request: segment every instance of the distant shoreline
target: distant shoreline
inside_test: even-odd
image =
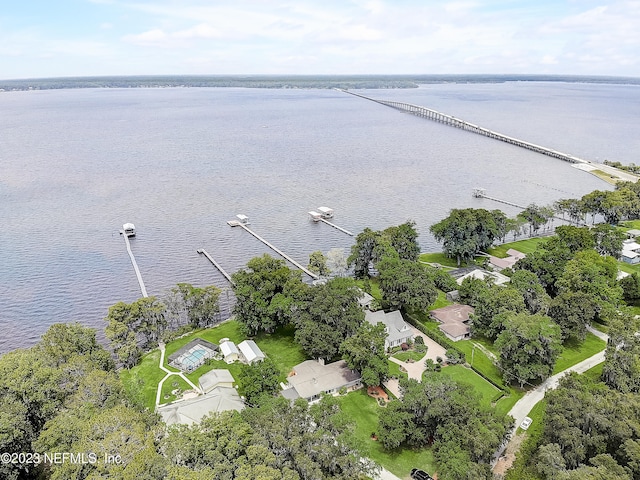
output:
[[[0,80],[0,92],[39,90],[91,88],[213,88],[259,88],[282,89],[402,89],[415,88],[423,84],[462,83],[546,82],[605,84],[640,85],[640,78],[632,77],[563,75],[490,75],[486,74],[468,75],[432,75],[210,75],[170,75],[122,76],[72,77]]]

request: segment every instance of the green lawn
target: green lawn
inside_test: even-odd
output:
[[[480,404],[484,406],[491,406],[493,400],[501,391],[471,369],[461,365],[450,365],[442,368],[441,373],[442,375],[446,375],[456,381],[472,386],[474,391],[478,394],[479,398]]]
[[[393,357],[401,361],[405,362],[410,359],[414,359],[412,360],[417,361],[421,360],[425,355],[425,352],[419,353],[421,352],[411,351],[406,351],[402,352],[399,352],[393,355]]]
[[[497,257],[503,258],[507,257],[507,250],[512,248],[526,254],[535,251],[538,245],[547,241],[548,237],[535,237],[507,243],[490,248],[487,253]]]
[[[123,369],[119,374],[125,389],[132,398],[139,398],[145,406],[151,410],[154,410],[158,382],[167,374],[158,368],[160,357],[160,350],[154,350],[143,357],[140,364],[129,370]]]
[[[256,337],[255,341],[262,351],[274,361],[279,368],[282,374],[281,382],[285,380],[292,367],[308,359],[308,357],[300,346],[294,339],[294,328],[293,327],[282,328],[272,334],[261,334]]]
[[[388,361],[389,369],[389,376],[391,377],[395,377],[399,379],[402,378],[408,378],[408,374],[405,372],[400,371],[400,365],[399,365],[394,362]]]
[[[438,290],[438,295],[436,299],[433,304],[428,307],[427,310],[429,311],[447,306],[453,304],[454,302],[449,301],[446,297],[446,293],[440,290]]]
[[[558,359],[554,368],[553,373],[554,374],[558,373],[592,356],[606,348],[606,344],[607,343],[590,333],[588,333],[584,343],[580,345],[576,344],[565,345],[562,353]]]
[[[379,278],[373,277],[375,278],[364,279],[360,279],[356,280],[356,284],[364,291],[369,293],[373,297],[380,303],[382,300],[382,293],[380,289],[379,282]]]
[[[419,260],[423,262],[433,263],[437,263],[443,266],[447,267],[458,268],[456,259],[447,257],[444,253],[440,252],[433,253],[420,253]]]
[[[160,399],[160,403],[163,404],[171,402],[176,400],[177,396],[172,394],[172,390],[178,389],[181,391],[185,391],[193,388],[179,376],[171,376],[165,380],[163,385]],[[155,398],[155,392],[154,394],[154,400]]]
[[[378,416],[383,407],[379,407],[376,400],[368,396],[364,388],[339,398],[342,409],[356,424],[356,429],[354,433],[360,445],[363,455],[373,460],[402,479],[408,479],[412,468],[420,468],[431,474],[435,473],[435,462],[431,450],[427,448],[415,450],[403,449],[397,452],[391,452],[385,451],[380,443],[371,439],[371,434],[378,431]]]

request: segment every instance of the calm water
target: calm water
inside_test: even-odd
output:
[[[0,235],[0,352],[34,344],[51,323],[77,321],[102,330],[108,306],[120,301],[133,302],[141,293],[118,229],[126,222],[134,222],[139,233],[131,244],[150,295],[161,294],[179,282],[226,287],[224,279],[196,250],[203,247],[230,272],[242,268],[251,257],[271,251],[247,233],[225,223],[239,212],[249,216],[254,230],[304,264],[312,251],[351,247],[353,239],[326,225],[309,223],[306,212],[323,204],[336,209],[335,223],[357,233],[367,226],[379,229],[411,219],[417,221],[423,250],[438,249],[427,228],[445,216],[450,208],[471,207],[502,208],[512,216],[517,210],[471,197],[472,187],[483,186],[489,194],[523,204],[541,204],[607,187],[603,182],[560,161],[399,112],[358,98],[331,90],[177,89],[113,89],[16,92],[0,94],[0,215],[3,225]],[[500,84],[439,84],[412,90],[379,90],[363,92],[376,98],[395,99],[427,106],[511,135],[589,159],[607,159],[638,163],[639,140],[630,129],[639,119],[632,106],[640,104],[640,88],[631,86],[515,82]]]

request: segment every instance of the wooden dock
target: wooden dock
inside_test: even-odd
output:
[[[241,226],[241,227],[267,246],[273,250],[292,264],[301,270],[306,274],[315,280],[319,279],[319,276],[312,272],[290,257],[273,245],[253,231],[247,227],[244,223],[237,221],[232,220],[227,222],[231,227]]]
[[[137,279],[138,280],[143,297],[148,297],[148,295],[141,274],[134,256],[131,249],[129,238],[125,233],[124,230],[120,230],[120,232],[124,238],[127,250],[131,260]]]
[[[319,222],[320,221],[331,226],[348,235],[353,237],[354,235],[353,233],[341,227],[334,224],[335,223],[330,222],[323,218],[319,218]]]
[[[227,280],[230,284],[235,286],[235,284],[232,279],[230,275],[207,253],[204,249],[198,249],[197,252],[199,254],[203,254],[218,270]]]

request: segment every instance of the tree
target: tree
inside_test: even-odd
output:
[[[640,326],[640,322],[631,314],[624,312],[616,312],[610,321],[609,329],[610,337],[605,354],[605,361],[602,374],[602,379],[609,387],[623,393],[640,393],[640,337],[637,333]]]
[[[411,221],[408,221],[400,225],[387,228],[382,233],[382,237],[386,238],[402,260],[416,261],[420,253],[420,247],[417,241],[418,233],[415,227],[415,222]]]
[[[274,361],[267,357],[263,360],[250,365],[242,365],[238,377],[238,384],[246,399],[249,404],[258,404],[263,396],[271,397],[278,393],[280,380],[280,372]]]
[[[433,281],[433,275],[421,264],[412,261],[393,258],[386,258],[376,264],[379,271],[379,284],[385,301],[394,309],[418,310],[423,311],[437,299],[437,291]]]
[[[234,284],[233,289],[237,300],[233,311],[238,321],[242,323],[248,335],[255,335],[259,332],[264,331],[270,333],[280,326],[290,323],[292,319],[292,314],[296,307],[297,300],[305,291],[306,285],[302,283],[299,272],[292,271],[286,266],[285,262],[265,254],[261,257],[255,257],[248,262],[247,269],[236,272],[232,276]]]
[[[310,254],[308,266],[309,270],[317,274],[322,277],[326,277],[331,272],[327,265],[327,260],[321,251],[316,251]]]
[[[516,312],[525,312],[526,308],[522,294],[514,288],[491,285],[486,290],[482,291],[476,300],[475,309],[472,315],[472,333],[481,335],[493,340],[503,331],[505,319],[508,314]]]
[[[350,369],[360,372],[363,384],[367,386],[379,386],[388,378],[389,372],[389,367],[387,358],[385,352],[385,345],[386,333],[384,324],[380,323],[374,326],[365,321],[354,335],[344,340],[340,347],[340,352]]]
[[[452,209],[448,217],[431,226],[430,230],[437,241],[443,243],[443,252],[451,258],[456,258],[459,267],[462,261],[467,262],[471,261],[476,254],[489,248],[496,239],[502,238],[506,223],[506,218],[503,213],[496,210],[490,212],[484,209],[470,209]],[[505,221],[503,226],[503,216]]]
[[[328,251],[326,259],[327,263],[327,268],[336,276],[340,277],[344,276],[348,268],[347,259],[345,256],[344,249],[340,248],[333,248]]]
[[[576,253],[575,258],[567,262],[561,277],[557,280],[556,285],[559,293],[570,292],[582,292],[592,297],[600,307],[605,303],[609,303],[615,306],[620,303],[622,296],[622,290],[617,281],[617,261],[611,257],[601,257],[595,250],[586,250]]]
[[[616,259],[620,257],[622,250],[623,242],[626,238],[625,233],[607,224],[601,224],[593,228],[592,232],[595,244],[595,248],[598,253],[605,256],[609,255]]]
[[[357,235],[355,244],[351,248],[351,253],[347,260],[348,265],[353,265],[354,269],[354,274],[356,278],[369,278],[369,268],[373,259],[373,251],[377,243],[379,232],[374,231],[369,228],[365,228],[364,231]]]
[[[341,342],[355,333],[364,320],[364,314],[358,302],[361,292],[352,279],[346,278],[334,278],[322,285],[316,285],[308,289],[305,297],[301,302],[294,321],[296,328],[295,339],[302,347],[307,354],[315,358],[331,359],[336,358]]]
[[[561,328],[548,317],[541,315],[532,315],[521,313],[508,315],[504,324],[504,330],[498,336],[495,342],[495,346],[499,352],[499,363],[505,382],[510,383],[517,382],[521,388],[527,383],[535,381],[543,381],[552,373],[555,362],[561,351]]]
[[[522,294],[525,305],[530,314],[534,314],[538,313],[547,314],[551,299],[535,274],[526,270],[518,270],[511,275],[510,287],[516,289]]]
[[[534,203],[532,203],[524,210],[517,216],[524,220],[529,224],[529,235],[536,234],[542,225],[546,223],[547,219],[546,214],[542,207],[539,206]]]
[[[597,306],[595,302],[591,296],[582,292],[572,292],[568,291],[559,295],[551,301],[548,315],[561,327],[561,334],[563,342],[571,341],[584,342],[587,332],[587,327],[595,317]]]
[[[215,286],[197,287],[187,283],[178,283],[176,287],[172,289],[172,293],[177,297],[179,307],[185,314],[190,325],[195,329],[209,326],[215,322],[216,316],[220,312],[219,303],[219,298],[222,291]]]

